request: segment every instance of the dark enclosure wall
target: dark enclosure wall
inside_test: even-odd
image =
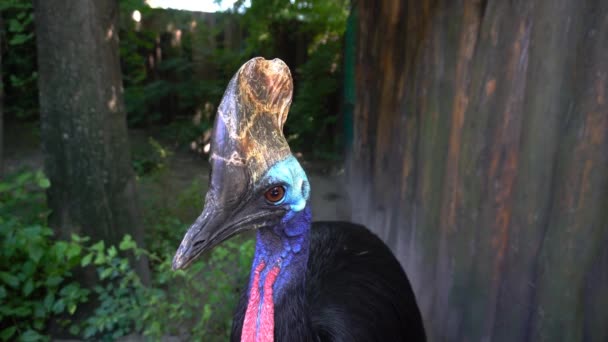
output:
[[[364,0],[357,3],[359,20],[357,41],[355,126],[349,171],[353,219],[369,226],[390,244],[411,278],[431,341],[608,341],[608,0],[446,1],[382,1]]]

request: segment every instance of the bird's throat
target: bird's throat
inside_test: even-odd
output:
[[[298,213],[289,213],[288,218],[276,227],[260,229],[257,233],[256,249],[252,266],[248,291],[248,302],[241,337],[241,342],[274,342],[274,308],[281,300],[286,291],[290,286],[304,285],[309,249],[309,240],[311,221],[310,210],[308,206]]]

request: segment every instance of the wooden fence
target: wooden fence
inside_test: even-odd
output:
[[[410,276],[421,307],[430,341],[608,341],[608,1],[599,0],[538,0],[384,1],[360,0],[358,4],[358,21],[354,139],[348,168],[354,220],[368,225],[390,244]]]

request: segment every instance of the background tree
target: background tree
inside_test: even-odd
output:
[[[3,19],[0,11],[0,177],[2,177],[4,169],[4,115],[3,107],[4,99],[4,86],[2,68],[2,54],[4,50],[3,45],[5,44]]]
[[[359,0],[359,25],[357,67],[357,99],[355,113],[355,136],[350,169],[355,218],[373,228],[392,246],[411,277],[432,341],[606,341],[608,333],[604,318],[608,316],[608,214],[608,16],[608,2],[598,0],[458,1],[406,1],[382,2]]]
[[[42,0],[34,2],[37,41],[41,122],[41,136],[45,161],[45,170],[52,184],[48,192],[48,201],[51,211],[50,224],[56,229],[60,237],[67,238],[73,233],[91,236],[95,240],[103,240],[108,244],[117,244],[125,233],[133,235],[140,246],[143,241],[143,230],[136,198],[135,178],[132,169],[123,101],[123,93],[118,48],[118,2],[114,0],[92,0],[69,2],[58,0]],[[148,278],[146,260],[138,261],[137,270],[144,280]]]

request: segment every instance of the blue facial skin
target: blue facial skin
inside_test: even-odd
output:
[[[274,227],[261,228],[257,232],[256,248],[253,262],[251,275],[253,276],[253,271],[260,262],[264,262],[265,266],[260,275],[260,291],[262,291],[267,272],[275,266],[281,267],[273,287],[273,298],[275,304],[279,300],[286,285],[295,281],[304,281],[309,249],[309,235],[311,223],[311,212],[307,203],[309,198],[310,188],[307,176],[295,157],[291,156],[270,168],[260,182],[265,187],[282,184],[285,189],[285,194],[282,200],[277,203],[269,204],[284,207],[287,211],[279,224]]]

